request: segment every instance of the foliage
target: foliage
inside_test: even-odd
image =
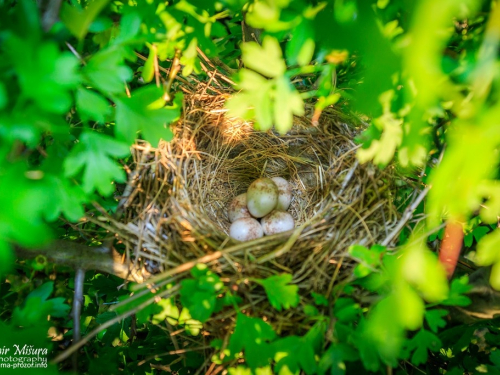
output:
[[[140,361],[153,360],[183,374],[202,365],[195,355],[158,354],[180,350],[168,334],[174,327],[198,336],[213,315],[228,310],[235,314],[234,329],[226,345],[214,340],[214,363],[229,367],[229,373],[330,374],[375,372],[407,362],[424,371],[445,373],[484,372],[498,373],[498,320],[448,327],[444,306],[466,307],[470,302],[467,276],[453,279],[450,285],[429,244],[444,236],[437,228],[445,220],[463,221],[467,256],[481,266],[492,266],[491,284],[500,289],[500,233],[496,226],[500,210],[498,171],[498,59],[500,8],[496,1],[463,0],[295,1],[191,0],[128,2],[97,0],[63,2],[58,17],[48,24],[50,10],[30,0],[0,2],[0,273],[7,282],[1,284],[2,330],[9,345],[13,337],[42,346],[52,347],[45,338],[49,325],[60,333],[59,341],[66,340],[72,329],[67,302],[73,298],[67,269],[56,270],[42,258],[14,263],[13,246],[37,247],[58,236],[95,245],[103,243],[108,234],[80,218],[102,206],[113,214],[126,176],[122,166],[129,161],[129,146],[139,137],[154,145],[173,136],[171,126],[182,114],[182,84],[189,89],[208,79],[200,55],[210,57],[224,74],[232,74],[239,92],[227,102],[231,114],[253,120],[260,131],[274,128],[284,135],[291,127],[294,115],[302,115],[306,104],[314,108],[313,124],[328,105],[359,111],[371,117],[366,130],[359,138],[358,160],[386,167],[394,163],[403,175],[400,201],[406,202],[415,182],[432,186],[427,200],[416,209],[428,218],[405,229],[397,253],[381,246],[352,245],[348,255],[358,262],[351,278],[336,286],[330,296],[313,292],[311,304],[301,300],[292,274],[249,280],[253,287],[264,288],[270,305],[279,312],[303,308],[310,320],[304,323],[303,336],[281,335],[260,317],[247,316],[234,289],[204,264],[191,269],[191,277],[154,291],[161,294],[179,286],[181,298],[152,296],[119,289],[122,281],[100,274],[87,275],[81,321],[83,334],[139,305],[146,305],[133,319],[127,318],[103,330],[86,348],[88,358],[100,358],[94,362],[80,357],[81,371],[147,373]],[[242,44],[241,20],[262,32],[261,37]],[[82,229],[94,237],[82,237]]]

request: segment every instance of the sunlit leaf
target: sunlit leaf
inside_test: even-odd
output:
[[[118,138],[130,144],[138,137],[138,131],[141,131],[145,140],[156,146],[161,139],[169,141],[173,135],[170,126],[172,122],[179,118],[182,99],[181,93],[177,96],[175,102],[170,106],[166,106],[163,90],[153,85],[149,85],[132,92],[132,98],[116,98],[116,130]]]
[[[127,145],[107,136],[93,132],[87,131],[80,136],[79,143],[72,150],[64,162],[65,175],[68,177],[73,177],[83,170],[82,182],[82,186],[85,192],[90,193],[97,189],[99,193],[105,196],[111,194],[114,190],[113,181],[121,182],[125,182],[125,173],[115,160],[114,158],[123,157],[129,154],[129,149]]]
[[[244,350],[244,357],[247,364],[253,369],[266,366],[274,355],[268,342],[275,339],[276,335],[271,326],[260,319],[248,317],[241,313],[237,313],[236,325],[233,333],[230,338],[228,348],[232,357]]]
[[[243,61],[247,67],[252,69],[261,74],[268,77],[276,77],[284,74],[286,70],[286,66],[282,56],[281,48],[278,42],[274,37],[266,36],[263,41],[262,46],[255,42],[249,42],[242,44]]]
[[[289,285],[292,279],[292,275],[288,274],[282,274],[269,277],[265,279],[255,281],[263,286],[270,302],[273,307],[279,311],[297,306],[299,302],[298,287],[295,285]]]

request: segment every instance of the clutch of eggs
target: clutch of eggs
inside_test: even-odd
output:
[[[240,194],[232,200],[228,208],[228,219],[232,223],[229,231],[230,237],[240,241],[247,241],[259,238],[265,234],[270,235],[287,231],[293,229],[295,225],[293,217],[289,213],[285,212],[290,206],[292,196],[291,195],[292,190],[290,185],[284,178],[278,177],[270,178],[260,178],[254,181],[249,187],[246,193]],[[261,218],[261,223],[255,219]]]

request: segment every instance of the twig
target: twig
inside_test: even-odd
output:
[[[393,240],[395,236],[397,236],[404,226],[406,225],[407,221],[411,219],[413,211],[415,210],[425,197],[429,191],[431,187],[427,185],[420,193],[412,204],[406,209],[397,225],[381,244],[381,245],[386,246]]]
[[[72,317],[73,321],[73,343],[77,343],[81,339],[80,330],[80,320],[81,310],[83,298],[83,287],[85,275],[85,270],[81,268],[77,268],[75,275],[74,287],[75,289],[73,301]],[[78,358],[76,350],[73,356],[73,369],[76,373],[78,370]]]
[[[86,65],[86,63],[85,61],[72,45],[67,42],[65,42],[67,46],[70,50],[80,61],[83,65]]]
[[[168,296],[177,292],[180,287],[181,286],[177,285],[172,288],[155,295],[154,297],[149,299],[143,303],[128,311],[108,321],[97,327],[89,333],[82,339],[57,356],[52,362],[54,364],[58,363],[62,361],[67,358],[77,350],[88,342],[100,332],[105,329],[126,318],[129,316],[134,314],[146,307],[160,297],[164,297]]]

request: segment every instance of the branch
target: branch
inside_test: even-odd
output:
[[[386,246],[396,237],[406,224],[412,217],[414,211],[425,197],[429,191],[431,187],[425,187],[420,193],[412,204],[408,207],[406,209],[401,218],[399,222],[390,234],[386,238],[380,245]]]
[[[43,255],[51,262],[71,267],[75,269],[92,270],[96,270],[114,275],[120,278],[140,283],[144,281],[143,277],[137,268],[131,263],[123,263],[122,256],[116,250],[103,247],[91,247],[71,241],[63,240],[57,240],[43,247],[32,249],[23,248],[16,246],[15,253],[18,258],[33,258],[39,255]]]

